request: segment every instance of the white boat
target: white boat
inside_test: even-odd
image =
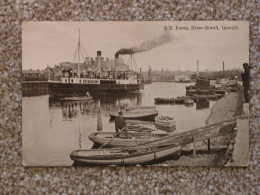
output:
[[[176,130],[176,122],[173,117],[163,116],[159,116],[155,118],[155,125],[157,129],[159,129],[164,130],[169,132],[172,131]]]
[[[194,104],[194,100],[192,99],[186,99],[184,102],[184,103],[189,105]]]

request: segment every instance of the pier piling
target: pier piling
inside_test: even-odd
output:
[[[193,139],[193,158],[196,158],[196,148],[197,136],[198,135],[194,134]]]
[[[208,153],[210,153],[210,139],[208,139]]]
[[[97,122],[97,131],[102,131],[102,117],[101,108],[99,108],[97,115],[97,119],[98,117]]]

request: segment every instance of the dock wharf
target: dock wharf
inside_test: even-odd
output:
[[[25,92],[31,92],[44,91],[48,92],[48,83],[50,82],[46,81],[22,81],[22,91]]]

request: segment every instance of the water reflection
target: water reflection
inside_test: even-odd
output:
[[[100,96],[94,95],[92,100],[74,101],[65,101],[61,100],[57,97],[50,96],[49,99],[49,106],[52,107],[61,107],[63,119],[70,119],[74,117],[77,117],[78,114],[85,115],[95,115],[99,112],[99,108],[106,116],[108,111],[113,111],[121,109],[121,110],[125,108],[125,107],[129,105],[134,106],[141,106],[142,102],[142,93],[136,93],[132,94],[119,94],[121,95],[114,94],[98,95]]]
[[[197,101],[196,104],[196,109],[199,110],[204,109],[208,109],[210,105],[210,101],[207,99],[202,99],[201,101]]]

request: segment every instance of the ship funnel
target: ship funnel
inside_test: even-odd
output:
[[[115,54],[115,59],[114,68],[115,70],[118,65],[119,63],[119,54]]]

